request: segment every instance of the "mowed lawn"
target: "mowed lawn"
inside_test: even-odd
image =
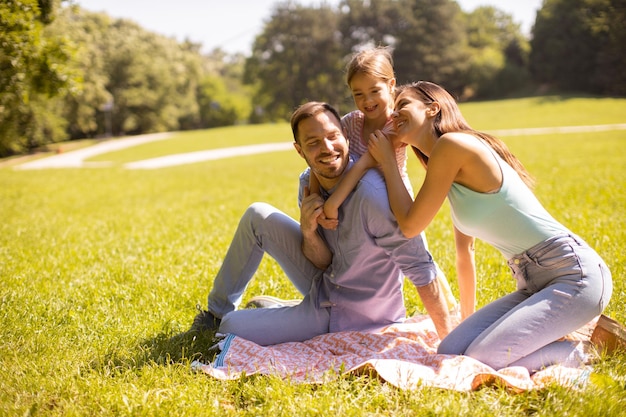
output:
[[[306,165],[294,150],[252,155],[151,170],[126,170],[123,163],[177,153],[272,142],[292,142],[289,125],[285,123],[175,133],[165,140],[93,157],[89,162],[111,162],[110,167],[16,171],[10,163],[0,169],[0,415],[129,415],[150,416],[319,415],[468,416],[567,415],[572,416],[621,415],[626,405],[626,354],[606,355],[596,364],[589,384],[579,390],[557,386],[516,395],[496,386],[468,394],[429,388],[404,392],[370,375],[333,376],[323,385],[296,384],[274,377],[248,376],[227,383],[190,370],[191,360],[206,359],[211,340],[187,340],[176,337],[190,326],[198,303],[206,307],[206,298],[241,214],[252,201],[268,201],[297,219],[297,177]],[[552,214],[597,249],[614,273],[614,293],[606,314],[626,323],[625,247],[626,234],[626,129],[557,134],[501,136],[536,179],[536,194]],[[473,128],[486,130],[615,124],[626,123],[626,99],[557,96],[462,104],[462,110]],[[477,298],[480,307],[515,288],[504,259],[493,249],[479,242],[476,255],[479,278]],[[426,231],[432,253],[446,273],[457,296],[452,225],[446,205]],[[287,298],[298,296],[273,260],[266,258],[243,300],[261,293]],[[407,284],[405,300],[410,314],[424,312],[415,290]],[[416,190],[423,179],[423,171],[411,155],[409,169]]]

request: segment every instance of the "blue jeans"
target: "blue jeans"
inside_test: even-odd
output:
[[[558,235],[536,245],[525,252],[510,259],[508,263],[518,284],[518,290],[487,305],[466,319],[441,342],[437,353],[446,354],[461,354],[475,358],[497,370],[509,366],[522,366],[533,372],[551,364],[579,365],[584,359],[576,348],[577,343],[557,340],[578,329],[600,314],[608,303],[612,292],[611,273],[599,255],[576,235]]]
[[[315,303],[317,296],[317,282],[322,278],[322,271],[315,267],[303,254],[301,248],[302,236],[299,223],[284,213],[268,204],[262,203],[254,203],[246,211],[242,217],[222,265],[214,281],[213,287],[208,297],[208,309],[216,316],[222,318],[219,333],[232,333],[261,345],[268,345],[291,341],[303,341],[328,332],[330,316],[327,308],[316,308]],[[243,293],[255,274],[265,253],[273,257],[299,292],[305,296],[302,302],[297,306],[280,308],[236,310],[241,301]]]

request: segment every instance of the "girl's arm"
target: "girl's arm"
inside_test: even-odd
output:
[[[318,222],[323,228],[333,230],[337,228],[338,224],[337,216],[333,217],[329,217],[322,213],[318,218]],[[314,194],[321,195],[320,189],[320,185],[316,175],[310,172],[309,181],[309,194]]]
[[[346,173],[337,186],[335,190],[326,201],[324,205],[324,214],[327,219],[338,219],[338,209],[358,183],[367,170],[377,165],[376,162],[368,152],[367,152],[360,157]]]
[[[461,311],[461,319],[463,320],[475,311],[476,293],[476,279],[474,238],[461,232],[455,227],[456,263],[458,286],[459,284]]]

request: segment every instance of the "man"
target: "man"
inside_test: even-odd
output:
[[[217,330],[221,333],[232,333],[261,345],[269,345],[291,341],[303,341],[328,332],[349,331],[374,331],[405,318],[402,288],[405,275],[413,282],[442,339],[451,329],[451,322],[443,293],[438,284],[435,265],[420,236],[408,240],[403,236],[390,209],[384,180],[377,170],[369,170],[339,209],[339,225],[334,231],[318,227],[318,219],[323,213],[324,200],[321,195],[308,193],[308,175],[301,176],[299,197],[301,208],[300,223],[268,204],[254,203],[247,210],[241,220],[208,298],[208,310],[200,312],[194,320],[191,331]],[[295,148],[310,168],[309,173],[317,177],[323,195],[331,192],[346,172],[349,164],[348,145],[341,128],[340,117],[336,110],[326,103],[310,102],[298,107],[291,119]],[[258,267],[265,252],[273,257],[304,297],[301,303],[288,307],[235,310],[247,285]]]

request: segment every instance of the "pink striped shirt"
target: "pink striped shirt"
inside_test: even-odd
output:
[[[361,157],[368,150],[367,145],[367,138],[363,138],[364,120],[364,114],[359,110],[355,110],[343,116],[341,122],[344,133],[349,142],[349,150],[350,154],[355,161]],[[407,171],[407,156],[406,147],[396,149],[396,157],[397,165],[404,183],[411,196],[413,196],[413,189]],[[389,118],[385,126],[391,125],[393,119]]]

